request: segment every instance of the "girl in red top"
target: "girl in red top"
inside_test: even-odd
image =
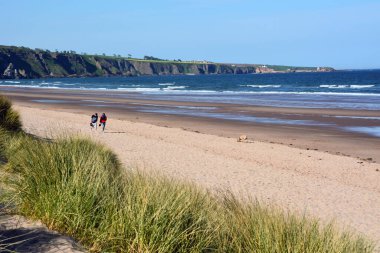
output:
[[[100,118],[100,119],[99,123],[100,122],[99,126],[102,126],[102,130],[104,131],[106,125],[107,117],[105,113],[103,113]]]

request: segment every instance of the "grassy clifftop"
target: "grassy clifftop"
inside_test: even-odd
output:
[[[334,69],[329,68],[317,69],[317,68],[281,66],[265,66],[254,64],[228,64],[204,62],[184,61],[152,60],[139,59],[113,56],[106,56],[78,54],[72,51],[68,52],[52,52],[47,50],[33,49],[24,47],[4,46],[0,46],[0,79],[32,78],[51,77],[82,77],[105,76],[126,76],[155,75],[218,74],[236,74],[269,73],[279,71],[330,71]]]

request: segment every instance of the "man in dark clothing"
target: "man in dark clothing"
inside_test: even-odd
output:
[[[90,125],[93,129],[95,127],[96,130],[97,128],[98,114],[96,113],[91,116],[91,121]]]

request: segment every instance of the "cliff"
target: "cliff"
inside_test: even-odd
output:
[[[0,79],[34,78],[51,77],[84,77],[107,76],[128,76],[151,75],[179,75],[192,74],[196,75],[203,74],[248,74],[258,72],[258,65],[240,64],[201,63],[197,62],[161,61],[133,59],[121,57],[115,57],[91,55],[83,55],[72,52],[51,52],[47,50],[34,50],[24,47],[0,46]]]

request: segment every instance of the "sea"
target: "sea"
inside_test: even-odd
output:
[[[55,78],[20,80],[0,80],[0,90],[13,90],[17,87],[51,89],[69,89],[82,90],[84,95],[89,90],[105,91],[98,98],[110,96],[126,99],[126,102],[111,102],[96,99],[86,99],[81,101],[48,99],[37,99],[30,101],[37,103],[76,103],[80,106],[105,110],[110,109],[132,110],[143,113],[147,113],[196,117],[261,124],[290,125],[297,125],[335,129],[342,131],[360,133],[380,139],[380,70],[356,70],[352,71],[318,72],[314,73],[287,73],[232,75],[198,75],[164,76],[112,77],[72,78]],[[255,114],[242,110],[223,111],[220,105],[231,104],[247,106],[261,106],[295,108],[346,109],[358,113],[327,115],[311,118],[307,115],[295,113],[285,114],[281,113],[269,116]],[[194,106],[182,105],[175,103],[170,107],[167,102],[162,105],[152,104],[150,100],[165,101],[192,102]],[[135,98],[145,103],[130,103],[128,99]],[[368,111],[364,115],[358,111]]]
[[[224,103],[279,107],[316,108],[329,108],[363,110],[380,110],[380,70],[357,70],[355,71],[344,71],[308,73],[286,73],[264,74],[230,75],[197,75],[163,76],[113,77],[69,78],[61,78],[10,80],[0,80],[0,86],[65,89],[126,91],[148,99],[199,102]]]

